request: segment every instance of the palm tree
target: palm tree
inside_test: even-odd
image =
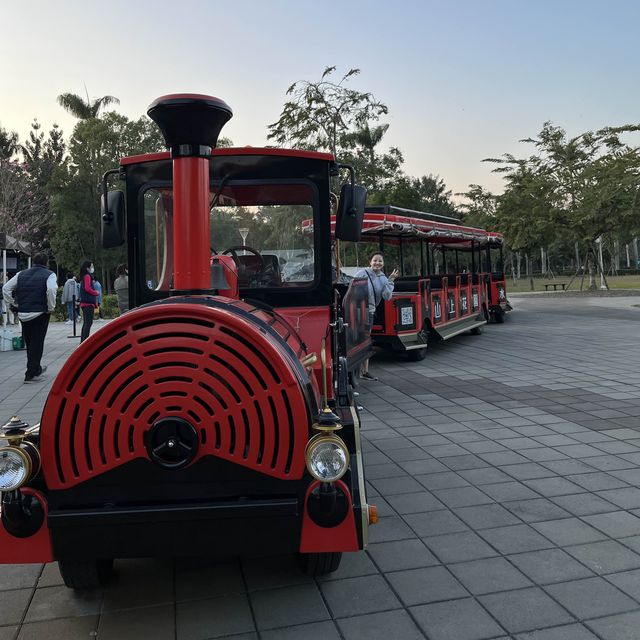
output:
[[[61,106],[75,117],[81,120],[85,120],[97,118],[99,112],[104,108],[112,104],[119,104],[119,99],[111,95],[104,96],[98,99],[91,100],[87,91],[87,96],[86,101],[77,94],[69,93],[65,93],[58,96],[57,101]]]
[[[8,131],[0,126],[0,160],[8,160],[19,150],[18,135],[15,131]]]

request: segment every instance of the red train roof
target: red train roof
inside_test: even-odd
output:
[[[481,229],[402,215],[365,212],[362,230],[363,241],[376,239],[381,232],[385,239],[416,238],[424,238],[438,244],[449,245],[453,248],[470,248],[471,240],[482,245],[491,244],[503,244],[503,238],[502,234]],[[303,231],[311,232],[313,228],[313,221],[309,219],[302,222]],[[331,230],[333,235],[335,228],[335,216],[331,215]]]
[[[282,156],[302,158],[321,160],[329,162],[334,162],[334,157],[332,154],[305,150],[287,149],[264,147],[248,147],[226,148],[217,148],[212,151],[212,157],[218,156],[241,155],[261,155]],[[171,159],[170,151],[156,153],[132,156],[120,159],[120,165],[136,164]]]

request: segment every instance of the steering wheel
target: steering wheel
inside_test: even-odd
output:
[[[246,245],[235,245],[222,252],[221,255],[231,255],[238,269],[238,272],[246,277],[254,276],[265,270],[265,262],[263,257],[258,250]],[[259,259],[259,264],[250,267],[244,263],[239,258],[238,250],[248,252]]]

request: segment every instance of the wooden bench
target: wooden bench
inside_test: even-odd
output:
[[[566,289],[567,283],[563,282],[552,282],[548,283],[544,283],[545,291],[549,291],[549,288],[552,287],[554,291],[556,291],[558,287],[562,287],[562,290],[565,291]]]

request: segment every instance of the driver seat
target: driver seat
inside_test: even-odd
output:
[[[261,287],[276,287],[281,286],[281,280],[280,267],[278,257],[272,254],[262,254],[262,262],[259,256],[248,254],[246,255],[237,255],[238,275],[238,283],[239,287],[249,287],[257,281]]]

